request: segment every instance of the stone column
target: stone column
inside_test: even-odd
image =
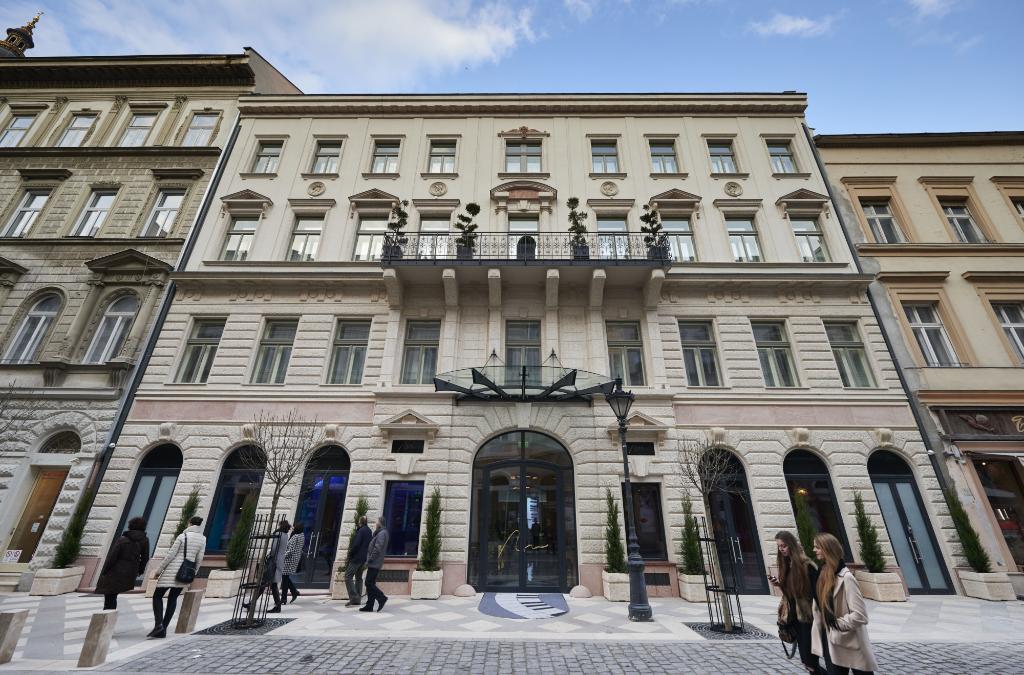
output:
[[[93,667],[105,663],[117,618],[117,610],[104,610],[93,614],[89,626],[78,662],[76,667],[83,668]]]

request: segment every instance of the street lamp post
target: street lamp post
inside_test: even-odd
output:
[[[629,619],[633,621],[644,622],[653,620],[652,610],[648,601],[644,573],[644,566],[636,536],[633,517],[634,510],[630,479],[630,472],[626,439],[627,417],[635,397],[631,392],[623,391],[621,379],[617,379],[615,389],[605,397],[617,418],[623,462],[625,502],[624,516],[627,536],[629,584],[630,588]]]

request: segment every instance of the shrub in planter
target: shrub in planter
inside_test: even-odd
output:
[[[569,210],[568,218],[570,225],[567,231],[571,234],[570,241],[570,245],[573,259],[582,260],[589,259],[589,248],[586,237],[588,232],[585,222],[588,215],[585,211],[578,211],[579,203],[579,198],[572,197],[567,200],[566,205]]]
[[[403,255],[403,246],[409,241],[403,229],[407,226],[408,218],[408,213],[403,209],[409,205],[407,200],[403,200],[393,206],[390,213],[390,217],[387,227],[389,231],[385,239],[385,245],[381,256],[385,259],[401,259]]]
[[[29,595],[58,595],[71,592],[78,589],[85,571],[84,566],[73,566],[81,551],[82,538],[87,520],[95,495],[94,491],[88,489],[82,496],[66,526],[54,554],[51,569],[40,569],[35,573]]]
[[[893,572],[886,572],[885,557],[878,540],[878,533],[875,525],[866,513],[861,493],[855,492],[854,499],[856,520],[859,542],[859,553],[865,569],[855,571],[855,576],[865,597],[877,601],[906,601],[906,593],[900,575]]]
[[[442,541],[441,536],[441,496],[439,488],[435,487],[430,497],[426,511],[425,532],[420,544],[420,558],[416,570],[412,575],[412,584],[411,595],[412,599],[437,599],[441,596],[442,572],[440,568],[440,557]]]
[[[639,217],[642,223],[641,231],[644,235],[644,242],[648,249],[648,259],[669,261],[668,235],[664,232],[660,219],[660,215],[657,209],[652,207],[648,204],[643,206],[644,213]]]
[[[629,585],[626,560],[625,549],[621,539],[621,529],[619,523],[619,507],[610,489],[606,489],[606,512],[605,549],[606,565],[602,573],[603,594],[609,601],[629,601]]]
[[[479,205],[471,202],[466,205],[465,209],[465,213],[461,213],[456,216],[456,222],[453,226],[461,232],[455,241],[457,249],[457,257],[460,259],[471,259],[473,255],[477,235],[476,231],[478,227],[474,220],[481,210]]]
[[[1009,601],[1017,599],[1011,581],[1005,572],[991,572],[991,560],[981,541],[978,533],[974,527],[954,488],[950,487],[945,493],[946,500],[960,540],[963,554],[972,570],[957,570],[964,587],[964,593],[970,597],[996,601],[1004,600]]]
[[[200,503],[200,493],[199,486],[195,485],[191,490],[182,508],[179,520],[176,527],[174,535],[175,538],[181,534],[189,525],[189,520],[197,514]]]
[[[226,564],[228,569],[233,571],[240,570],[245,565],[249,539],[254,522],[257,505],[257,497],[255,493],[249,493],[243,502],[239,519],[229,539],[226,551]]]
[[[693,505],[689,494],[685,494],[682,501],[684,520],[679,555],[680,565],[678,571],[678,580],[680,595],[683,599],[692,602],[703,602],[707,600],[704,582],[704,563],[700,545],[698,523],[696,518],[693,514]]]
[[[817,532],[804,494],[798,490],[794,493],[795,514],[798,537],[806,556],[812,561],[816,559],[813,550],[813,540]]]

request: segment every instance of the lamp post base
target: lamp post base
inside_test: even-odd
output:
[[[634,552],[629,556],[628,567],[630,583],[630,603],[628,609],[629,621],[646,622],[653,621],[653,612],[648,600],[644,575],[644,564],[638,553]]]

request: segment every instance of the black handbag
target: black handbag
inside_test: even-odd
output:
[[[798,645],[798,628],[797,621],[790,619],[789,612],[789,603],[784,597],[779,605],[777,622],[778,632],[778,636],[783,644],[784,652],[788,659],[792,659],[796,652]],[[792,645],[792,650],[788,649],[787,645]]]
[[[185,534],[183,560],[175,576],[175,580],[179,582],[189,584],[194,581],[197,572],[198,552],[195,561],[189,560],[187,556],[188,551],[187,546],[187,534]]]

